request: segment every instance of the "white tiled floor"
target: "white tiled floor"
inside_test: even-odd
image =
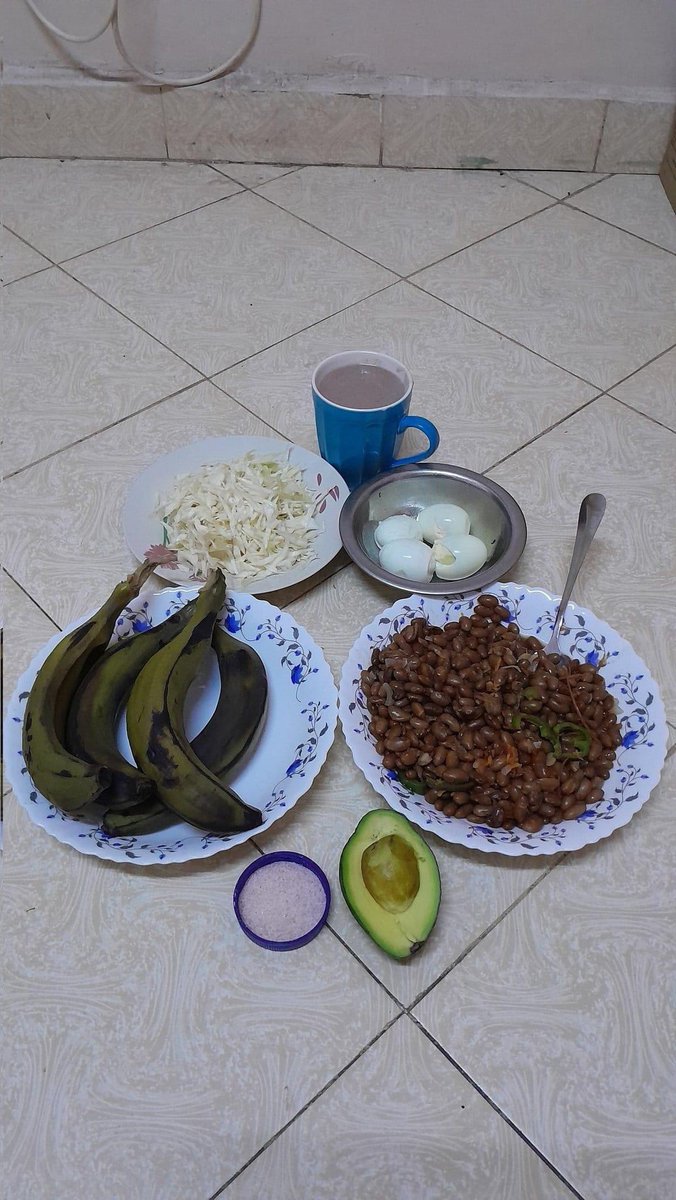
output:
[[[2,510],[6,690],[53,631],[92,606],[131,565],[120,534],[120,511],[130,479],[160,453],[207,434],[261,431],[315,446],[308,385],[313,365],[331,351],[370,343],[405,360],[415,376],[414,408],[436,421],[443,435],[439,457],[489,473],[516,495],[527,515],[530,539],[515,577],[558,590],[565,572],[579,500],[586,490],[603,490],[609,510],[575,593],[626,636],[649,663],[676,725],[674,484],[676,479],[676,224],[655,177],[542,171],[496,172],[8,159],[0,165],[5,217],[5,324],[10,353]],[[671,759],[654,798],[626,829],[564,862],[491,858],[434,842],[445,894],[437,929],[422,953],[405,967],[385,957],[351,919],[337,887],[338,852],[360,816],[378,801],[357,772],[339,733],[320,778],[298,807],[261,839],[262,849],[299,848],[323,863],[335,892],[329,929],[296,956],[267,955],[244,942],[228,914],[232,885],[254,848],[160,872],[116,867],[78,855],[39,832],[7,795],[4,899],[7,1185],[12,1200],[255,1200],[382,1199],[665,1200],[674,1192],[674,1045],[669,989],[674,970],[676,891],[672,844],[676,759]],[[320,642],[336,675],[357,631],[392,598],[340,558],[310,586],[278,597]]]

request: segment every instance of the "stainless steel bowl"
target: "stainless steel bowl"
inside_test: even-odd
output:
[[[349,496],[343,507],[340,518],[340,535],[346,551],[357,565],[368,575],[406,594],[416,593],[427,596],[451,596],[484,588],[509,572],[521,556],[527,539],[526,522],[520,507],[508,492],[488,478],[457,466],[426,462],[396,469],[381,475],[362,485]],[[377,524],[388,516],[401,513],[416,517],[424,507],[441,502],[455,503],[466,509],[471,521],[471,532],[483,540],[489,549],[489,557],[484,567],[473,575],[457,580],[434,580],[428,584],[411,581],[383,570],[379,563],[374,531]]]

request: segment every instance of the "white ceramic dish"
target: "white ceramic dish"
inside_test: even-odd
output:
[[[369,714],[360,685],[361,670],[369,663],[373,649],[387,643],[398,630],[420,615],[440,626],[474,610],[477,593],[447,600],[414,596],[399,601],[379,615],[359,634],[344,665],[340,686],[339,711],[344,733],[357,766],[387,803],[423,829],[434,833],[444,840],[483,851],[515,855],[552,854],[597,842],[628,822],[643,805],[658,782],[666,753],[667,734],[664,710],[657,686],[642,660],[614,630],[588,610],[570,603],[561,637],[562,650],[571,657],[601,665],[600,670],[620,713],[623,738],[612,772],[604,787],[604,800],[590,808],[576,820],[546,826],[536,835],[517,828],[510,831],[474,824],[441,814],[421,797],[410,793],[384,768],[368,730]],[[526,637],[532,635],[548,642],[559,600],[543,590],[507,582],[485,589],[498,596]]]
[[[219,620],[233,636],[254,646],[267,670],[269,693],[263,729],[251,752],[238,763],[228,781],[241,797],[264,812],[264,823],[253,831],[227,836],[211,834],[179,821],[168,829],[137,837],[107,837],[94,815],[82,820],[58,810],[36,791],[28,774],[21,749],[23,718],[27,698],[41,664],[63,635],[59,633],[41,648],[19,681],[9,705],[5,726],[5,761],[7,776],[19,801],[34,822],[52,836],[79,851],[112,861],[138,864],[173,863],[208,857],[246,841],[270,827],[305,794],[322,766],[334,738],[337,712],[335,683],[322,652],[310,636],[287,613],[247,594],[230,593]],[[118,620],[114,641],[159,623],[198,593],[194,588],[167,589],[152,595],[141,593]],[[209,720],[218,697],[219,677],[214,655],[203,677],[195,681],[187,697],[187,733],[193,738]],[[124,753],[130,754],[122,721],[118,743]],[[64,634],[84,622],[85,615],[64,629]]]
[[[279,439],[233,435],[221,438],[208,438],[190,444],[157,459],[133,480],[127,496],[122,518],[124,536],[133,554],[142,562],[151,546],[163,544],[164,530],[161,519],[154,515],[158,497],[178,475],[195,472],[200,466],[237,459],[246,454],[288,456],[289,461],[302,469],[305,483],[311,493],[320,492],[316,513],[318,531],[313,546],[313,558],[293,569],[241,584],[253,595],[262,595],[294,585],[312,576],[335,557],[342,545],[339,530],[339,517],[342,506],[349,493],[346,483],[335,469],[317,455],[299,446]],[[180,568],[158,564],[155,573],[175,584],[195,582]],[[228,579],[229,586],[235,589],[239,587],[237,579]]]

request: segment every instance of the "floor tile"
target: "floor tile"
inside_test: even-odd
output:
[[[250,1200],[255,1196],[275,1196],[277,1200],[296,1200],[303,1195],[318,1200],[383,1200],[408,1200],[416,1194],[430,1200],[504,1200],[537,1196],[539,1200],[564,1200],[572,1194],[452,1066],[408,1018],[400,1019],[225,1191],[231,1200]]]
[[[68,263],[69,271],[207,374],[220,370],[388,284],[392,275],[249,192],[187,215]]]
[[[159,456],[198,438],[231,434],[274,436],[273,430],[206,382],[137,414],[106,431],[65,450],[6,481],[2,488],[3,534],[2,559],[8,569],[60,626],[98,604],[116,582],[132,569],[135,563],[122,538],[121,513],[132,478]],[[340,558],[315,577],[275,595],[276,602],[287,603],[340,565]],[[169,584],[158,578],[152,580],[156,590]]]
[[[598,100],[569,100],[523,97],[502,97],[386,96],[383,102],[383,161],[385,165],[430,167],[592,170],[606,103]]]
[[[14,581],[3,572],[0,578],[0,588],[2,592],[2,609],[4,628],[2,663],[3,698],[6,705],[11,697],[19,678],[39,648],[57,632],[58,628]]]
[[[0,230],[0,282],[6,284],[45,269],[51,265],[46,259],[5,228]]]
[[[302,163],[314,162],[361,163],[377,164],[380,150],[380,101],[378,97],[289,91],[232,91],[221,83],[213,87],[181,88],[162,94],[170,158]]]
[[[407,171],[338,167],[308,167],[264,186],[261,194],[307,221],[404,276],[544,207],[547,201],[532,190],[527,191],[502,174],[491,172]]]
[[[676,432],[676,347],[639,371],[624,382],[613,389],[613,393],[617,398],[652,417]]]
[[[571,203],[577,208],[593,216],[599,217],[618,227],[676,253],[676,216],[658,176],[652,175],[630,175],[624,174],[611,177],[598,186],[575,197]]]
[[[75,72],[65,72],[70,77],[57,85],[3,82],[3,154],[10,156],[58,157],[71,155],[93,157],[155,159],[167,158],[161,100],[158,89],[131,86],[123,82],[99,82],[93,87]]]
[[[673,1003],[673,950],[676,933],[676,760],[671,759],[660,787],[632,822],[605,841],[567,858],[416,1008],[416,1015],[471,1077],[583,1195],[598,1200],[648,1200],[671,1195],[676,1172],[675,1103],[676,1044]]]
[[[325,356],[343,349],[368,347],[388,352],[407,364],[414,378],[414,390],[411,410],[434,421],[442,434],[436,458],[481,471],[593,397],[595,390],[406,283],[401,283],[217,376],[216,383],[295,441],[315,450],[317,445],[310,389],[312,370]],[[420,434],[406,435],[401,455],[423,448],[427,442]]]
[[[329,923],[384,985],[405,1005],[412,1003],[525,890],[551,866],[551,859],[512,859],[496,856],[488,863],[484,854],[450,846],[431,835],[428,839],[441,873],[442,902],[436,926],[427,943],[408,963],[397,962],[380,950],[351,916],[341,892],[338,875],[340,852],[361,818],[368,810],[386,805],[356,768],[340,728],[324,769],[312,789],[294,810],[256,841],[266,852],[285,849],[307,854],[320,863],[327,874],[334,894]],[[342,665],[360,629],[397,597],[350,566],[289,606],[292,613],[324,648],[337,682],[340,676]]]
[[[4,217],[9,226],[55,261],[61,261],[232,194],[239,189],[236,184],[202,164],[120,161],[7,159],[0,163],[0,185],[2,189]],[[45,195],[49,197],[49,206],[45,206]]]
[[[522,181],[540,190],[561,200],[607,177],[603,174],[599,174],[591,172],[555,171],[514,171],[508,172],[512,177]]]
[[[3,1176],[8,1195],[43,1200],[82,1195],[91,1200],[182,1200],[209,1196],[367,1044],[397,1012],[395,1005],[328,930],[295,954],[272,954],[254,946],[239,930],[232,909],[233,884],[256,853],[245,847],[200,862],[156,869],[122,868],[80,855],[46,836],[10,799],[7,819],[2,921],[5,942],[3,1016],[5,1081],[3,1120],[9,1136]]]
[[[58,269],[53,269],[17,282],[6,290],[3,330],[8,357],[4,378],[6,405],[4,464],[6,473],[14,471],[193,382],[199,375],[181,360]]]
[[[278,177],[299,169],[295,166],[280,164],[215,162],[212,167],[247,187],[255,187]]]
[[[665,151],[676,110],[674,103],[636,103],[617,101],[609,101],[596,166],[598,171],[647,172],[658,172]]]
[[[559,205],[458,254],[414,277],[417,284],[597,385],[607,388],[672,344],[676,311],[676,258],[621,231],[592,221],[587,215]]]
[[[575,587],[574,599],[592,610],[631,642],[659,683],[668,716],[676,717],[676,661],[672,652],[672,615],[676,602],[676,531],[672,517],[676,438],[655,423],[608,398],[601,398],[489,473],[521,503],[528,525],[529,539],[523,556],[512,572],[513,579],[560,594],[571,555],[580,501],[589,491],[601,491],[608,499],[606,514]]]

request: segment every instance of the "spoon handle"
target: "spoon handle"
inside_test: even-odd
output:
[[[602,494],[592,492],[581,501],[576,537],[569,569],[555,621],[549,646],[557,646],[559,634],[569,600],[580,569],[605,512],[606,500]]]

